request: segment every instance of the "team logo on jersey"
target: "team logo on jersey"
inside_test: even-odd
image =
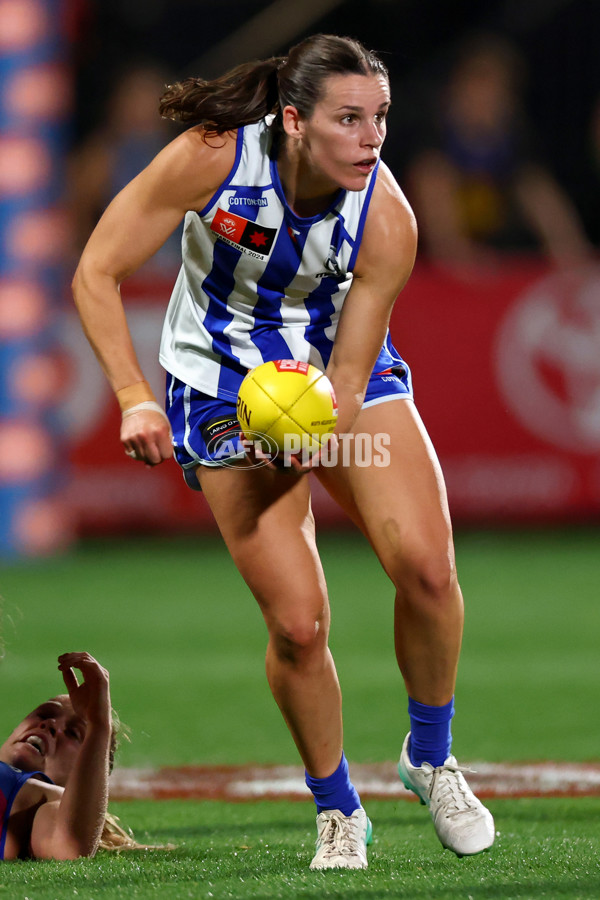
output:
[[[336,253],[336,249],[334,245],[331,244],[327,258],[324,262],[324,266],[327,271],[318,275],[317,277],[326,277],[332,275],[339,280],[343,280],[346,276],[340,267]]]
[[[269,255],[277,232],[276,228],[265,227],[231,212],[227,212],[219,208],[214,217],[210,227],[212,231],[216,233],[219,238],[231,245],[258,258],[262,258]]]

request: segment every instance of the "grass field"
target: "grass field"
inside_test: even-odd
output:
[[[132,730],[132,742],[122,748],[122,765],[207,763],[296,762],[296,753],[269,692],[264,675],[265,628],[254,602],[217,537],[197,537],[183,540],[101,541],[86,543],[65,559],[0,569],[0,593],[4,598],[5,657],[1,670],[3,697],[0,725],[5,731],[23,712],[62,684],[54,663],[59,651],[86,648],[111,669],[113,702]],[[597,722],[600,559],[600,531],[592,528],[542,532],[466,533],[457,535],[457,557],[467,608],[465,636],[457,692],[457,711],[453,727],[458,754],[469,759],[503,760],[526,759],[588,760],[600,756],[600,737]],[[407,727],[406,696],[395,664],[391,631],[392,590],[361,536],[322,536],[320,543],[333,609],[331,641],[344,693],[346,743],[348,758],[363,762],[394,759]]]
[[[173,851],[136,852],[120,855],[101,853],[97,858],[73,863],[2,863],[0,895],[20,900],[61,900],[72,897],[99,900],[125,900],[129,898],[234,898],[238,900],[284,898],[356,900],[394,897],[409,900],[514,900],[548,900],[596,900],[600,894],[600,798],[583,798],[576,802],[552,799],[491,802],[499,833],[492,852],[460,860],[440,847],[422,807],[415,803],[372,802],[368,805],[375,829],[368,871],[312,873],[308,868],[314,842],[311,803],[265,802],[233,805],[213,802],[193,803],[174,801],[157,803],[139,802],[116,805],[124,821],[135,823],[138,836],[153,841],[174,840],[178,847]]]
[[[65,558],[0,568],[0,592],[4,598],[1,727],[6,735],[27,710],[62,686],[55,659],[65,649],[88,649],[111,670],[113,703],[131,729],[131,743],[122,746],[120,766],[268,763],[297,763],[297,755],[265,683],[263,664],[266,631],[252,599],[216,537],[198,536],[184,539],[86,542]],[[312,802],[231,804],[187,801],[119,803],[116,810],[142,840],[176,842],[176,851],[65,864],[5,864],[0,873],[0,895],[38,900],[71,896],[94,897],[397,897],[475,898],[600,897],[600,798],[492,801],[500,835],[493,853],[461,862],[440,849],[423,809],[411,802],[378,802],[368,807],[377,831],[368,873],[309,874],[307,864],[314,839]],[[466,532],[457,534],[457,561],[468,608],[453,730],[457,755],[463,760],[597,760],[600,755],[598,719],[598,635],[600,631],[600,531],[593,527],[529,532]],[[346,754],[351,762],[394,760],[407,727],[406,696],[394,662],[391,631],[392,593],[363,539],[356,535],[322,535],[320,542],[333,608],[332,644],[344,693]]]

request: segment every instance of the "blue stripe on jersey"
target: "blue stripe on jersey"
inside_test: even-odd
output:
[[[328,364],[334,342],[325,334],[326,329],[330,327],[335,308],[332,298],[339,288],[339,284],[334,277],[324,277],[318,288],[309,295],[305,302],[306,307],[310,314],[311,323],[305,327],[305,339],[318,350],[323,360],[324,365]]]
[[[361,213],[356,235],[356,241],[352,255],[349,264],[349,270],[353,271],[361,242],[372,195],[375,185],[377,177],[380,160],[378,159],[371,177],[367,190]]]
[[[223,298],[229,296],[235,286],[234,268],[242,252],[233,247],[217,240],[215,244],[212,268],[202,284],[202,288],[208,296],[209,300],[203,324],[212,337],[212,348],[213,352],[226,358],[233,355],[230,342],[224,333],[224,328],[234,319]],[[217,202],[222,193],[231,183],[238,169],[243,149],[244,135],[244,127],[238,129],[236,141],[236,153],[234,163],[227,177],[202,210],[197,214],[202,218]]]
[[[217,239],[215,242],[212,268],[202,283],[201,287],[209,299],[203,325],[212,337],[212,349],[214,353],[226,356],[232,356],[232,350],[230,342],[224,332],[225,327],[233,321],[233,314],[227,307],[225,298],[232,292],[235,284],[234,270],[242,251]]]
[[[335,246],[335,252],[338,254],[344,242],[348,243],[352,247],[354,248],[356,242],[346,229],[344,216],[340,212],[336,213],[338,220],[332,236],[332,245]],[[351,271],[351,267],[349,266],[347,271]]]
[[[305,339],[318,349],[325,365],[327,365],[332,349],[333,341],[324,333],[331,325],[335,308],[332,298],[339,288],[339,281],[333,276],[324,276],[319,285],[307,298],[305,304],[310,316],[310,323],[305,330]],[[349,240],[349,236],[345,230],[343,216],[339,215],[332,234],[331,247],[337,257],[344,240]]]
[[[225,332],[225,328],[233,321],[234,315],[227,307],[227,299],[235,287],[235,276],[234,271],[243,251],[217,239],[214,246],[213,265],[209,274],[202,284],[202,289],[210,299],[203,324],[212,337],[212,351],[222,357],[218,390],[233,393],[237,396],[240,380],[240,373],[244,373],[248,370],[242,365]],[[256,199],[262,192],[262,188],[238,186],[232,196],[239,199]],[[256,205],[244,206],[244,218],[250,221],[256,221],[260,207]],[[239,362],[239,370],[235,367]]]
[[[257,285],[258,302],[255,308],[255,328],[251,334],[252,341],[261,353],[264,361],[290,357],[293,353],[279,330],[283,323],[281,309],[285,289],[294,278],[301,262],[303,249],[311,227],[291,230],[287,222],[287,214],[284,219],[276,239],[270,259]]]
[[[223,363],[219,372],[218,389],[218,396],[223,396],[232,399],[235,403],[242,380],[249,370],[248,368],[240,365],[239,369],[235,369],[231,364]]]
[[[234,271],[242,251],[217,239],[215,244],[212,269],[202,283],[202,288],[209,300],[203,324],[212,337],[212,350],[216,354],[232,361],[233,374],[222,367],[219,376],[219,389],[232,390],[236,395],[239,384],[239,375],[235,371],[235,362],[239,359],[233,351],[229,340],[224,332],[225,327],[233,321],[233,315],[227,307],[226,299],[232,292],[235,285]],[[244,141],[244,127],[240,127],[237,132],[236,145],[236,153],[234,163],[226,179],[198,215],[202,217],[217,203],[220,196],[232,183],[238,170],[242,154]],[[235,196],[245,195],[256,197],[256,188],[236,188]],[[251,206],[244,210],[244,217],[254,220],[258,212],[258,206]],[[240,363],[240,372],[246,370]],[[232,381],[231,388],[226,384]]]

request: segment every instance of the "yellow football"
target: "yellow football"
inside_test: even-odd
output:
[[[237,403],[237,416],[242,432],[255,441],[258,434],[265,437],[264,445],[267,449],[276,444],[280,452],[295,454],[299,451],[309,455],[322,447],[335,427],[337,420],[337,405],[334,390],[327,376],[316,367],[305,362],[285,359],[267,362],[253,369],[245,376],[239,391]]]

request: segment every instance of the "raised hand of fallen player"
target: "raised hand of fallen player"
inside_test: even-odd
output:
[[[111,713],[111,707],[108,671],[87,652],[68,652],[58,657],[58,667],[62,674],[75,713],[87,722],[93,724],[105,724],[110,721]],[[75,668],[80,670],[83,680],[81,684],[75,672]]]

